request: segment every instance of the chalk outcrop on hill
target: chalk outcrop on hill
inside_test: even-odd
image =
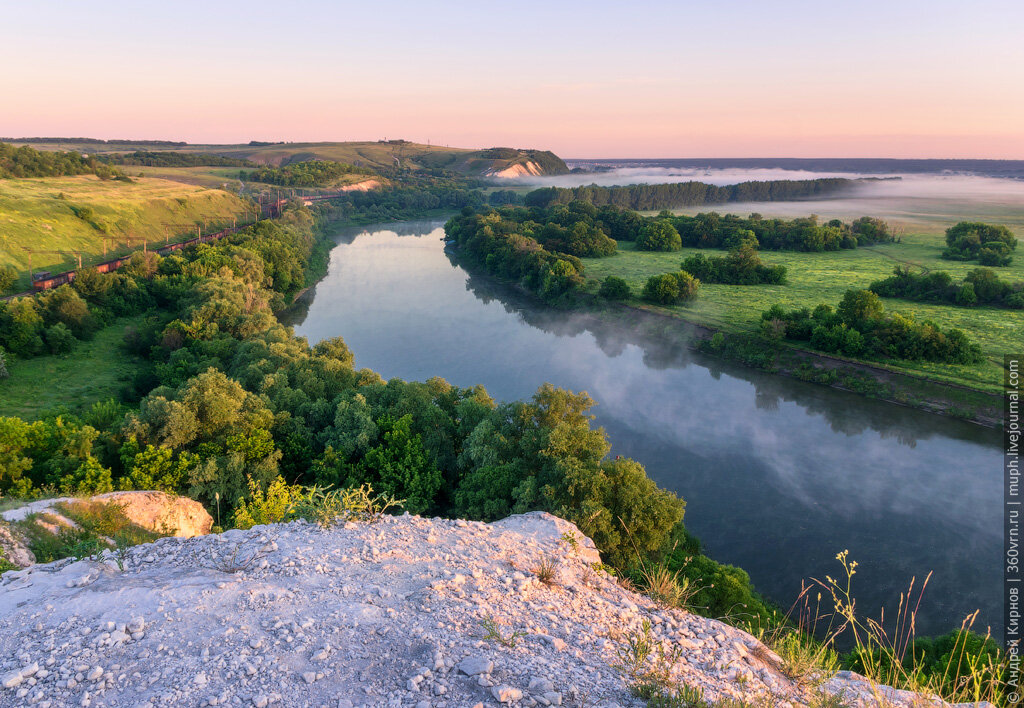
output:
[[[707,702],[729,697],[762,698],[777,706],[806,705],[812,695],[785,677],[779,658],[749,635],[717,621],[660,606],[623,587],[594,564],[600,559],[592,544],[571,524],[544,513],[531,513],[490,524],[409,517],[385,517],[375,524],[346,524],[326,530],[302,521],[187,539],[167,538],[134,548],[118,562],[64,561],[6,573],[0,586],[0,706],[271,706],[406,706],[444,708],[479,706],[640,706],[620,665],[622,648],[649,623],[651,637],[673,657],[668,668],[672,680],[701,688]],[[824,685],[829,693],[845,692],[847,705],[875,705],[870,689],[854,675],[840,675]],[[908,707],[917,696],[893,692],[892,704]]]

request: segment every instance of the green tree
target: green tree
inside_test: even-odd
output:
[[[673,224],[667,219],[658,219],[647,221],[640,230],[636,240],[636,246],[639,250],[654,251],[676,251],[681,249],[682,245],[681,237]]]
[[[646,283],[642,295],[644,299],[654,303],[667,305],[677,303],[680,298],[680,280],[673,274],[664,274],[650,277]]]
[[[411,432],[412,415],[405,415],[396,419],[386,415],[375,422],[381,432],[379,444],[369,449],[355,469],[354,476],[349,479],[350,486],[368,481],[378,492],[405,500],[404,508],[414,514],[422,514],[435,505],[435,498],[442,485],[441,473],[428,458],[419,435]]]
[[[606,298],[616,300],[627,300],[632,294],[628,282],[621,278],[616,276],[608,276],[603,280],[599,290],[599,295]]]
[[[881,299],[874,293],[869,290],[858,290],[852,289],[846,291],[842,300],[837,308],[837,312],[843,322],[854,328],[862,331],[868,324],[881,319],[884,309]]]

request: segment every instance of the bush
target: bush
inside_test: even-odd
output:
[[[59,355],[70,353],[74,348],[77,342],[74,336],[68,327],[63,322],[59,322],[45,330],[45,338],[46,344],[52,354]]]
[[[643,292],[643,298],[651,302],[665,305],[678,303],[680,296],[680,287],[679,280],[672,274],[664,274],[650,277],[646,283]]]
[[[614,276],[607,276],[601,284],[599,291],[599,295],[606,298],[616,300],[627,300],[632,294],[630,286],[624,279]]]
[[[668,219],[658,219],[645,223],[641,228],[636,239],[636,246],[639,250],[654,251],[679,251],[682,247],[681,238],[677,230]]]
[[[18,272],[12,267],[7,266],[3,267],[0,267],[0,292],[8,290],[14,286],[18,279]]]

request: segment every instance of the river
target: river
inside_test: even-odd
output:
[[[758,590],[785,609],[796,599],[804,579],[842,574],[835,555],[846,548],[859,565],[853,588],[861,613],[876,616],[883,605],[891,618],[912,576],[919,588],[928,571],[934,572],[918,614],[918,634],[940,633],[958,627],[966,614],[981,610],[975,629],[1001,635],[1002,463],[999,432],[694,355],[672,334],[670,325],[551,311],[488,279],[455,265],[444,250],[442,223],[431,221],[341,229],[326,276],[287,317],[298,333],[313,342],[341,335],[355,354],[356,366],[372,368],[383,376],[419,380],[439,375],[460,387],[481,383],[500,400],[529,398],[543,382],[589,393],[597,401],[596,422],[608,431],[614,454],[639,459],[654,480],[687,500],[686,524],[714,559],[746,569]]]

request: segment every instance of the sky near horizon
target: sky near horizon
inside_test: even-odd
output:
[[[449,2],[296,0],[287,3],[181,0],[173,3],[108,1],[77,2],[0,0],[0,135],[186,140],[195,143],[402,139],[466,147],[507,146],[549,149],[564,157],[959,157],[1024,159],[1024,0],[903,0],[846,2],[741,0],[658,2]]]

